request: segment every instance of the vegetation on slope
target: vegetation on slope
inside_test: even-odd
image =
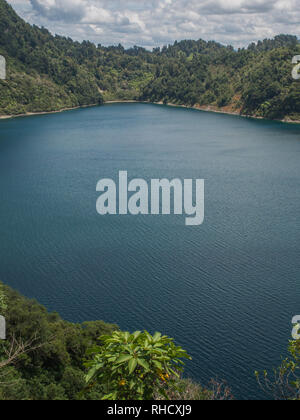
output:
[[[294,55],[300,54],[300,45],[296,37],[283,35],[251,45],[246,49],[235,50],[215,42],[195,41],[181,41],[162,48],[156,48],[151,52],[138,47],[125,50],[121,45],[107,48],[85,41],[81,43],[59,36],[53,36],[44,28],[39,28],[25,23],[4,0],[0,0],[0,53],[6,57],[8,64],[8,77],[6,81],[0,81],[0,114],[14,115],[27,112],[50,111],[79,106],[103,103],[103,100],[138,100],[169,103],[192,106],[208,107],[250,115],[280,119],[285,118],[300,119],[300,83],[292,79],[291,74],[292,67],[291,60]]]
[[[65,107],[73,107],[94,104],[101,104],[103,101],[97,85],[95,75],[88,68],[80,57],[72,57],[68,50],[68,45],[78,45],[69,40],[53,36],[45,29],[40,29],[24,22],[5,1],[0,0],[0,53],[7,59],[7,81],[0,81],[0,114],[15,114],[27,112],[50,111],[61,109]]]
[[[0,315],[2,315],[2,317],[5,313],[7,308],[6,299],[3,289],[3,287],[0,283]]]
[[[99,336],[112,333],[117,327],[100,321],[94,322],[87,322],[81,325],[73,324],[62,320],[57,313],[48,313],[45,308],[34,301],[25,298],[16,292],[5,286],[1,286],[1,295],[5,294],[6,309],[5,314],[7,325],[7,340],[0,343],[0,400],[73,400],[82,398],[78,395],[85,386],[85,370],[83,362],[88,348],[96,344]],[[101,387],[95,387],[91,393],[84,397],[88,399],[101,399]],[[11,363],[3,363],[11,357]]]
[[[157,70],[155,81],[144,89],[142,95],[143,99],[155,102],[160,101],[188,105],[209,106],[213,108],[249,115],[275,119],[281,119],[288,117],[295,119],[299,118],[300,112],[300,84],[292,79],[291,72],[292,68],[291,61],[293,56],[300,52],[300,45],[296,37],[285,35],[281,35],[272,40],[266,40],[257,44],[253,44],[246,49],[235,50],[231,47],[225,47],[213,42],[195,41],[183,41],[160,51],[160,55],[168,57]]]
[[[300,339],[291,341],[288,348],[289,352],[289,356],[282,361],[281,365],[270,373],[266,371],[262,373],[256,372],[256,376],[259,384],[269,397],[276,400],[287,400],[300,401]]]
[[[44,307],[33,300],[28,299],[0,283],[0,313],[5,316],[7,323],[7,341],[0,341],[0,400],[78,400],[125,399],[139,399],[202,400],[223,400],[232,398],[229,388],[223,383],[212,381],[206,389],[190,380],[179,377],[178,372],[183,371],[177,365],[182,357],[188,357],[185,351],[173,344],[173,340],[159,334],[152,337],[148,332],[131,334],[119,331],[117,326],[98,321],[75,324],[63,321],[57,313],[48,313]],[[127,359],[119,353],[132,352],[139,356],[137,361]],[[149,341],[149,347],[142,341],[146,336]],[[176,365],[176,371],[172,368]]]
[[[173,340],[158,333],[153,336],[146,332],[136,332],[132,334],[119,331],[117,326],[98,321],[75,324],[62,320],[58,314],[49,312],[35,301],[23,297],[19,293],[0,283],[0,314],[5,316],[7,323],[7,341],[0,341],[0,400],[101,400],[105,399],[118,400],[146,399],[165,400],[229,400],[234,399],[226,383],[213,380],[205,388],[181,376],[183,364],[182,359],[190,359],[186,352],[174,344]],[[300,400],[300,340],[293,340],[289,346],[290,357],[283,360],[281,366],[269,374],[265,372],[261,374],[256,373],[259,384],[270,399],[287,400]]]

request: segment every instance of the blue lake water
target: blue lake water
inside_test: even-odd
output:
[[[291,337],[291,318],[300,312],[300,126],[145,104],[115,104],[57,114],[0,121],[0,214],[1,226],[0,279],[27,296],[35,298],[50,310],[58,311],[65,319],[76,322],[100,319],[118,324],[122,329],[133,331],[139,329],[158,330],[174,337],[193,357],[186,370],[187,374],[205,385],[211,377],[227,380],[236,398],[262,398],[252,372],[278,365]],[[198,227],[185,227],[184,216],[99,216],[96,212],[96,183],[101,178],[117,178],[119,170],[127,170],[130,178],[206,178],[205,223]]]

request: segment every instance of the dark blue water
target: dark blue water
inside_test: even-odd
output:
[[[187,368],[187,375],[206,384],[212,376],[227,380],[237,398],[262,398],[253,371],[277,366],[291,336],[291,318],[300,312],[300,188],[300,127],[277,123],[143,104],[120,104],[50,115],[10,120],[0,122],[0,185],[1,199],[0,214],[1,226],[0,279],[30,297],[35,297],[49,309],[58,311],[64,318],[74,322],[100,319],[119,324],[122,329],[160,331],[174,337],[193,357]],[[116,216],[102,217],[96,214],[96,182],[103,177],[117,179],[119,170],[127,170],[130,178],[206,178],[206,218],[203,226],[186,228],[183,216]]]

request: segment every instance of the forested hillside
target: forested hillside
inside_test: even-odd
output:
[[[143,90],[142,98],[146,100],[189,105],[209,106],[213,109],[217,109],[249,115],[275,119],[282,119],[289,116],[293,119],[299,119],[300,109],[300,84],[292,78],[291,73],[292,67],[291,63],[292,57],[300,52],[300,45],[296,37],[285,35],[281,35],[272,40],[268,40],[251,45],[246,49],[236,51],[231,47],[225,47],[212,42],[196,41],[184,41],[164,49],[159,54],[161,58],[161,65],[157,66],[155,80]]]
[[[291,76],[292,65],[291,61],[293,56],[300,53],[300,44],[296,36],[281,35],[272,40],[266,40],[237,51],[231,47],[201,40],[176,42],[172,45],[150,51],[137,47],[126,50],[120,45],[116,47],[105,47],[85,41],[80,43],[64,37],[51,35],[48,30],[25,23],[4,0],[0,0],[0,53],[6,57],[8,64],[8,76],[6,81],[0,81],[0,114],[13,115],[29,112],[49,111],[101,103],[108,100],[139,100],[201,107],[275,119],[286,118],[300,120],[300,82],[293,80]]]
[[[99,336],[103,334],[111,334],[117,327],[100,321],[92,322],[87,322],[81,325],[73,324],[62,320],[58,314],[47,312],[45,308],[34,301],[25,298],[16,292],[0,283],[0,313],[5,316],[7,323],[7,342],[0,342],[0,400],[71,400],[83,398],[92,399],[101,399],[100,388],[96,387],[87,395],[80,397],[79,393],[84,389],[85,385],[83,361],[86,356],[86,352],[88,348],[97,344]]]

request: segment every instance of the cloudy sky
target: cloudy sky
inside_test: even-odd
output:
[[[215,40],[225,44],[231,44],[237,47],[247,45],[252,42],[282,33],[300,35],[300,0],[294,0],[8,0],[22,17],[31,23],[47,27],[51,32],[69,36],[80,41],[86,39],[105,45],[109,45],[121,43],[127,47],[135,45],[139,45],[148,48],[159,46],[183,39],[196,39]]]

